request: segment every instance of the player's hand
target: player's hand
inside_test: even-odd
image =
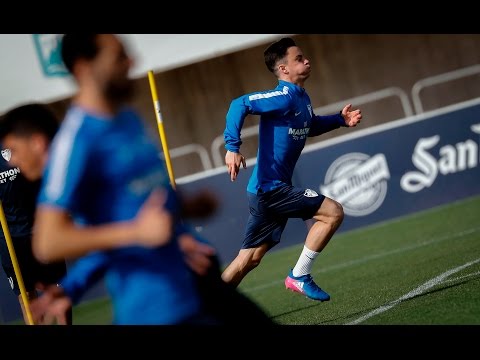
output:
[[[167,194],[165,190],[155,189],[150,195],[140,209],[134,221],[134,229],[135,235],[134,239],[142,245],[144,246],[153,247],[165,245],[170,240],[173,233],[173,218],[169,211],[163,207],[166,202]]]
[[[236,180],[238,174],[240,169],[240,165],[243,165],[243,168],[246,169],[246,162],[245,158],[240,152],[236,153],[229,151],[228,150],[225,156],[225,162],[227,166],[228,174],[229,172],[230,176],[232,182]]]
[[[72,303],[69,297],[64,292],[62,286],[52,285],[45,286],[42,284],[37,284],[37,288],[43,293],[40,296],[30,301],[30,310],[34,324],[41,325],[49,325],[54,324],[63,325],[67,325],[67,312],[72,308]]]
[[[186,262],[191,269],[200,276],[205,275],[212,264],[210,257],[216,253],[215,249],[211,246],[207,244],[201,242],[195,239],[192,235],[186,233],[181,235],[180,234],[178,241]]]
[[[345,121],[345,124],[349,127],[355,127],[361,121],[362,117],[361,112],[359,109],[351,111],[352,104],[348,104],[342,109],[342,113],[341,113]]]

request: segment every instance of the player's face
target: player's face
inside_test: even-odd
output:
[[[100,34],[97,39],[99,48],[99,52],[93,63],[93,71],[102,92],[109,100],[116,102],[121,102],[130,99],[134,91],[134,85],[133,80],[129,78],[129,71],[132,66],[133,62],[127,53],[124,46],[117,37],[111,34]]]
[[[18,167],[25,178],[32,181],[40,179],[42,177],[43,169],[43,159],[45,155],[45,147],[37,136],[18,136],[10,134],[5,137],[2,143],[3,147],[11,150],[11,157],[9,164],[14,167]]]
[[[295,46],[289,48],[287,52],[286,59],[286,65],[288,69],[291,78],[296,79],[300,79],[304,80],[309,77],[311,72],[310,63],[308,59],[304,57],[303,53],[299,47]]]

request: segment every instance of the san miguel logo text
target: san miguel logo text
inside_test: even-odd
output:
[[[431,186],[435,181],[439,174],[444,175],[453,174],[475,168],[479,165],[479,146],[474,140],[468,139],[455,145],[447,144],[439,148],[438,153],[438,160],[433,149],[440,141],[440,135],[436,135],[426,138],[420,138],[415,147],[412,156],[412,162],[418,171],[410,171],[404,174],[401,179],[400,184],[403,190],[410,193],[415,193]],[[472,132],[480,135],[480,124],[471,125]]]

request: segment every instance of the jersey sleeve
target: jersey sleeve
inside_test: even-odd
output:
[[[313,116],[311,128],[308,136],[310,137],[317,136],[322,134],[336,129],[343,126],[346,126],[343,116],[339,113],[336,114],[323,116],[315,115]]]
[[[277,113],[282,114],[288,112],[292,102],[292,98],[288,91],[288,87],[284,86],[283,90],[277,89],[271,91],[257,92],[245,95],[235,99],[231,103],[226,116],[226,126],[224,133],[225,148],[229,151],[238,153],[242,143],[240,135],[246,116],[250,114],[255,115],[260,115],[268,113]]]
[[[90,288],[104,275],[109,261],[109,257],[107,252],[93,252],[80,258],[68,269],[67,274],[60,282],[60,283],[65,293],[71,300],[73,304],[77,304],[82,297],[86,292]]]
[[[42,184],[38,199],[38,205],[52,205],[67,210],[71,210],[75,202],[75,197],[79,196],[78,189],[83,175],[89,165],[89,157],[92,139],[88,138],[80,126],[80,124],[70,123],[59,131],[55,137],[50,149],[49,158],[44,173]]]

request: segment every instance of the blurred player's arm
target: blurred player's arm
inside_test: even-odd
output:
[[[104,274],[109,260],[107,253],[101,252],[96,252],[79,259],[73,266],[69,268],[67,275],[62,279],[58,285],[49,285],[37,284],[37,287],[42,291],[39,297],[31,301],[30,307],[33,319],[35,324],[49,324],[56,323],[60,325],[67,325],[67,314],[73,306],[78,303],[87,290],[93,286]]]
[[[176,235],[185,260],[189,267],[197,274],[201,276],[206,275],[212,266],[217,263],[216,259],[216,249],[204,238],[197,233],[188,222],[188,220],[195,219],[205,219],[213,215],[218,208],[219,203],[217,197],[210,191],[206,189],[202,189],[192,193],[187,193],[177,190],[175,195],[178,199],[176,202],[177,206],[176,210],[171,210],[178,215],[175,230]]]
[[[150,196],[139,211],[136,217],[130,221],[116,222],[108,224],[95,226],[80,226],[75,224],[67,211],[55,206],[40,204],[37,208],[34,233],[32,245],[35,256],[42,262],[49,262],[67,259],[76,259],[92,251],[101,251],[130,245],[157,246],[163,245],[171,239],[172,233],[172,216],[163,206],[166,197],[163,190],[155,190]]]

